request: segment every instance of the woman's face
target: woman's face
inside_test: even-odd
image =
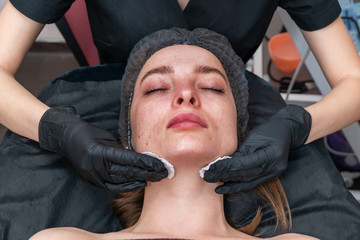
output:
[[[195,159],[200,168],[219,157],[232,154],[236,150],[237,144],[237,117],[235,104],[226,74],[219,60],[210,52],[200,47],[185,45],[176,45],[162,49],[151,56],[144,65],[139,75],[136,83],[130,112],[131,132],[132,145],[135,151],[140,152],[150,151],[175,164]]]

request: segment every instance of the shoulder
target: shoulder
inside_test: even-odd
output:
[[[67,227],[65,228],[52,228],[43,230],[37,233],[30,238],[30,240],[60,240],[67,239],[69,240],[74,239],[79,240],[83,239],[87,239],[92,236],[92,239],[96,239],[96,235],[99,235],[87,231],[76,228],[71,228]]]
[[[317,238],[305,235],[293,233],[288,233],[286,234],[285,234],[271,238],[269,239],[276,240],[320,240]]]

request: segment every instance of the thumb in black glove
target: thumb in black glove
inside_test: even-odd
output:
[[[224,184],[216,188],[216,192],[220,194],[228,194],[243,191],[247,191],[262,183],[280,176],[280,175],[287,167],[289,150],[303,145],[307,139],[311,128],[311,115],[302,107],[295,105],[288,105],[272,116],[269,120],[250,131],[244,141],[230,158],[219,161],[211,165],[209,169],[205,173],[204,180],[208,182],[224,182]]]
[[[112,134],[99,128],[95,127],[84,121],[77,115],[75,109],[70,107],[51,108],[45,112],[40,121],[39,128],[39,142],[41,148],[58,153],[70,160],[73,165],[82,178],[96,186],[102,187],[113,192],[125,192],[135,190],[146,186],[146,181],[158,181],[166,177],[168,173],[162,162],[149,156],[122,149],[121,145],[115,139]]]

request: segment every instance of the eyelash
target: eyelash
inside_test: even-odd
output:
[[[151,89],[150,89],[143,91],[143,95],[148,95],[152,93],[154,93],[160,91],[164,91],[168,90],[165,88],[153,88]],[[215,92],[216,93],[220,93],[218,94],[224,93],[224,89],[222,88],[206,87],[200,89],[206,90],[210,90]]]
[[[168,89],[164,88],[153,88],[143,91],[143,95],[148,95],[155,92],[160,91],[165,91]]]
[[[210,90],[215,92],[218,93],[224,93],[224,89],[222,88],[207,87],[203,88],[202,89],[206,90]]]

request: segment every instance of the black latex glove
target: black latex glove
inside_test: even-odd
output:
[[[232,158],[219,161],[211,165],[209,169],[205,173],[204,180],[208,182],[224,182],[224,184],[216,188],[216,192],[220,194],[228,194],[243,191],[247,191],[262,183],[280,176],[280,175],[287,167],[289,150],[303,145],[307,139],[311,128],[311,116],[304,108],[294,105],[288,105],[275,114],[267,121],[250,131],[242,144],[231,157]]]
[[[96,186],[102,187],[114,192],[125,192],[135,190],[146,186],[146,181],[158,181],[166,177],[168,173],[162,162],[149,156],[122,149],[120,145],[112,135],[112,134],[102,129],[95,127],[84,121],[77,115],[75,109],[71,107],[52,108],[45,112],[40,121],[39,128],[39,139],[40,147],[46,150],[58,153],[71,161],[73,165],[82,178]]]

